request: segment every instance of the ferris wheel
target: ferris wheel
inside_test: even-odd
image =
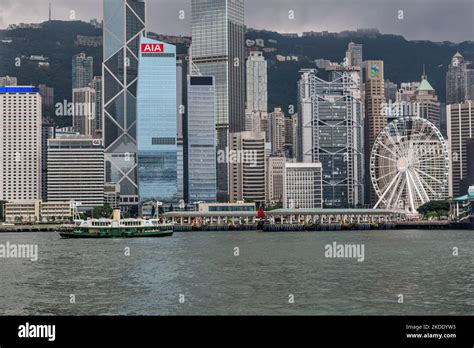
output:
[[[391,122],[379,135],[376,139],[373,146],[370,159],[370,173],[373,186],[378,196],[378,200],[374,208],[382,206],[387,209],[402,210],[413,213],[422,205],[432,200],[440,200],[448,198],[449,156],[448,147],[440,131],[428,120],[418,117],[401,117]]]

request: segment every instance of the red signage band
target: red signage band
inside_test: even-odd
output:
[[[141,52],[144,53],[160,53],[164,52],[164,44],[141,44]]]

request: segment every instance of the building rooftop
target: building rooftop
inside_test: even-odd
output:
[[[324,208],[320,209],[278,209],[267,212],[264,213],[272,215],[285,214],[291,214],[295,215],[302,214],[314,214],[316,215],[320,214],[331,215],[346,214],[378,215],[382,215],[402,213],[393,210],[379,209],[341,209]]]
[[[427,79],[423,79],[420,84],[417,90],[420,91],[434,91],[434,89],[428,81]]]

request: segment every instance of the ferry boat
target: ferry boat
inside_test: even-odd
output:
[[[133,238],[156,237],[168,237],[173,235],[173,225],[162,225],[159,220],[155,219],[146,220],[144,219],[121,219],[119,209],[114,210],[112,219],[91,219],[82,221],[78,221],[78,225],[69,231],[63,231],[59,233],[62,238],[88,238],[92,239],[109,238]]]

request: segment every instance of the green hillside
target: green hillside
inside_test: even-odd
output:
[[[407,41],[402,36],[388,35],[379,35],[375,37],[340,38],[332,34],[322,37],[286,37],[274,32],[248,30],[247,39],[264,38],[266,48],[273,48],[277,51],[265,53],[268,63],[268,87],[270,108],[280,106],[287,110],[289,105],[296,105],[296,83],[299,77],[298,71],[303,68],[315,67],[314,60],[321,58],[337,62],[342,61],[349,41],[363,44],[364,59],[381,59],[385,61],[385,78],[397,83],[408,81],[419,81],[424,63],[431,84],[436,89],[441,101],[445,100],[445,76],[448,65],[457,48],[469,59],[474,60],[474,42],[466,42],[456,45],[448,42],[436,43],[425,41]],[[20,29],[0,31],[0,39],[8,42],[0,42],[0,76],[16,76],[22,85],[37,85],[43,83],[55,88],[55,102],[71,101],[71,60],[74,55],[83,51],[94,58],[94,75],[101,75],[102,47],[80,47],[73,45],[77,35],[92,36],[102,36],[102,30],[94,28],[91,24],[79,21],[46,21],[40,29]],[[43,69],[25,59],[33,55],[42,55],[49,58],[50,69]],[[275,58],[276,54],[298,56],[298,61],[278,62]],[[49,117],[59,125],[67,125],[71,120],[52,117],[51,112]],[[21,67],[15,67],[15,58],[21,58]],[[178,52],[183,52],[186,47],[178,47]]]
[[[348,43],[352,41],[363,45],[363,59],[379,59],[384,60],[385,78],[398,84],[402,82],[420,81],[424,63],[430,83],[436,90],[441,101],[445,101],[445,78],[448,65],[457,49],[464,55],[466,59],[474,60],[474,41],[466,42],[456,45],[450,42],[436,43],[428,41],[409,41],[400,36],[392,35],[379,35],[375,37],[357,37],[339,38],[335,34],[322,37],[286,37],[274,32],[258,31],[249,31],[246,38],[253,39],[260,38],[265,40],[265,47],[275,47],[277,52],[265,53],[268,62],[268,77],[269,101],[270,107],[277,106],[287,106],[296,103],[296,88],[288,88],[288,86],[295,86],[299,76],[298,71],[302,68],[315,68],[314,60],[322,58],[337,62],[341,62],[345,55]],[[293,55],[300,57],[298,62],[293,61],[279,62],[274,59],[277,54],[286,56]],[[274,39],[277,43],[268,42]]]

